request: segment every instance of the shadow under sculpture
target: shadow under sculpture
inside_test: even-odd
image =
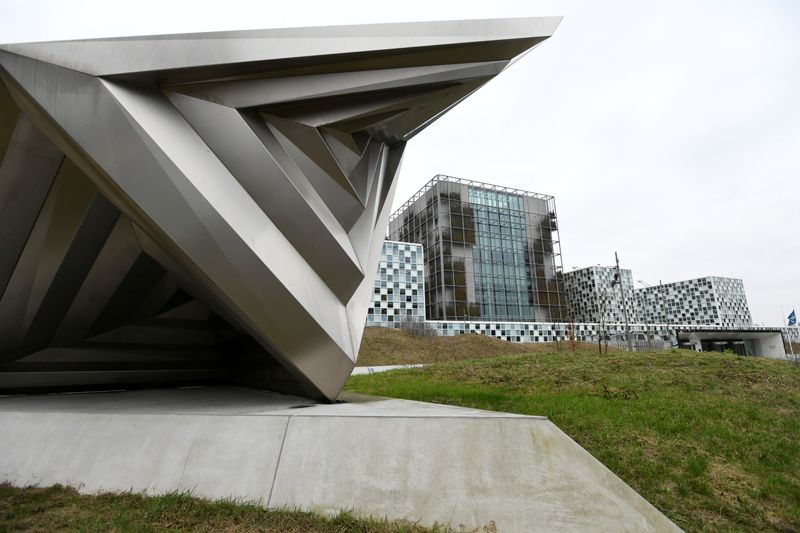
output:
[[[533,18],[264,30],[0,45],[0,392],[106,388],[229,381],[327,400],[335,399],[355,364],[405,142],[497,74],[513,59],[552,35],[560,18]]]

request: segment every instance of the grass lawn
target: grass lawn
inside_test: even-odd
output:
[[[415,337],[407,334],[400,330],[381,327],[369,327],[365,329],[358,358],[357,365],[362,366],[405,364],[427,364],[466,359],[538,352],[551,352],[557,350],[557,345],[553,343],[521,344],[508,342],[491,337],[477,334],[453,336]]]
[[[47,532],[60,531],[134,531],[138,532],[185,531],[230,532],[353,533],[417,533],[431,530],[408,524],[374,520],[359,520],[347,512],[329,519],[311,513],[269,510],[253,505],[229,502],[210,502],[179,494],[156,497],[146,497],[136,494],[103,495],[93,496],[78,495],[74,490],[62,487],[16,489],[0,484],[0,532],[21,531]]]
[[[459,354],[424,368],[352,377],[345,388],[363,393],[526,414],[545,415],[680,526],[689,531],[800,531],[800,368],[785,361],[738,357],[733,355],[679,351],[628,354],[620,351],[601,356],[583,346],[574,354],[562,345],[561,352],[517,354],[470,360]],[[379,355],[371,354],[372,364],[387,364]],[[435,352],[437,339],[415,339],[429,342]],[[520,348],[512,345],[499,352]]]

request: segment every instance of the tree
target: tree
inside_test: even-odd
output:
[[[598,291],[598,298],[597,302],[598,310],[598,320],[600,329],[598,333],[598,344],[599,354],[603,353],[601,342],[605,341],[605,351],[607,355],[608,343],[610,338],[606,330],[606,315],[608,304],[608,293],[605,291]]]

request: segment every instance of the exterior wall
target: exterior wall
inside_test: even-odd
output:
[[[601,322],[601,300],[605,297],[605,321],[623,323],[625,319],[624,308],[619,286],[611,287],[615,271],[614,267],[593,266],[564,273],[565,292],[572,316],[572,320],[579,323],[588,322]],[[637,322],[639,314],[637,309],[631,270],[620,269],[621,284],[627,307],[629,322]]]
[[[773,358],[784,358],[786,355],[784,348],[782,336],[779,332],[766,337],[754,340],[756,353],[763,356]]]
[[[405,321],[424,322],[424,299],[423,250],[420,244],[384,241],[380,261],[374,284],[374,289],[366,320],[366,326],[398,327]]]
[[[699,325],[715,325],[736,328],[751,326],[752,320],[746,298],[743,282],[739,279],[710,276],[644,288],[636,289],[637,306],[640,311],[640,320],[644,322],[660,322]]]
[[[426,315],[429,320],[566,320],[566,306],[554,197],[443,176],[436,176],[390,218],[389,235],[392,240],[422,244],[425,253]]]
[[[718,324],[723,326],[738,327],[752,325],[752,319],[746,297],[743,281],[739,279],[718,277],[714,276],[709,278],[715,292],[715,296],[717,304]]]
[[[752,326],[752,320],[747,302],[742,280],[713,276],[642,288],[634,288],[631,270],[621,269],[621,281],[628,310],[629,322],[702,325],[713,325],[737,328]],[[610,322],[624,322],[624,316],[622,302],[618,287],[611,288],[615,268],[595,266],[564,273],[565,291],[574,322],[600,322],[600,302],[604,295],[606,299],[605,321]]]
[[[597,323],[576,323],[572,324],[561,322],[556,323],[528,322],[495,322],[473,321],[425,321],[438,335],[451,336],[470,333],[488,335],[503,340],[514,342],[552,342],[569,340],[571,327],[577,342],[596,342],[601,335],[601,326]],[[630,324],[631,332],[637,342],[646,343],[648,339],[669,343],[671,338],[674,340],[674,331],[664,324],[656,325]],[[607,323],[604,328],[611,341],[623,341],[625,333],[625,325],[621,323]]]
[[[698,328],[690,324],[669,325],[665,324],[630,324],[630,329],[636,351],[651,349],[665,349],[679,345],[677,333],[681,334],[680,346],[692,345],[691,339],[687,340],[685,336],[709,338],[745,339],[754,346],[753,353],[747,354],[771,357],[785,357],[781,343],[781,334],[788,339],[785,329],[756,326],[737,328],[718,326],[705,326]],[[542,323],[455,321],[426,321],[426,325],[439,335],[450,336],[465,334],[481,334],[512,342],[558,342],[569,341],[571,331],[577,342],[596,343],[604,336],[599,323]],[[626,349],[625,325],[621,323],[606,323],[604,329],[610,345],[619,348]],[[695,350],[701,351],[701,340],[697,338]],[[692,336],[695,331],[700,334]]]

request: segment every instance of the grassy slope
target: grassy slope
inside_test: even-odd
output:
[[[81,496],[71,489],[61,487],[17,489],[0,484],[0,531],[34,531],[39,532],[66,531],[140,531],[277,532],[305,533],[318,532],[343,533],[348,532],[371,533],[432,531],[414,525],[372,520],[360,520],[345,512],[332,519],[323,518],[312,513],[266,510],[258,506],[231,502],[209,502],[178,494],[156,497],[146,497],[136,494]]]
[[[617,353],[601,356],[586,349],[574,354],[565,349],[560,353],[541,353],[449,362],[418,369],[352,377],[346,388],[364,393],[527,414],[545,415],[678,524],[690,531],[800,531],[800,368],[781,361],[679,351],[667,353]]]
[[[448,337],[413,337],[399,330],[379,327],[369,327],[365,330],[357,362],[358,366],[428,363],[434,363],[464,359],[536,352],[552,352],[557,348],[554,343],[528,344],[513,343],[482,335],[477,334]]]

